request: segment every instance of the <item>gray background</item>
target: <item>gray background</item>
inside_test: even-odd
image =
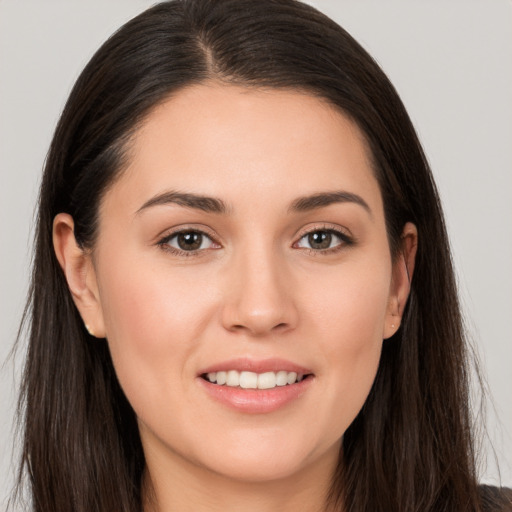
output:
[[[512,7],[510,0],[337,0],[319,0],[311,2],[343,25],[377,59],[396,86],[414,122],[432,166],[444,204],[469,332],[482,360],[495,406],[488,409],[488,428],[501,469],[502,483],[512,486],[512,245]],[[121,24],[154,2],[143,0],[78,1],[74,0],[0,0],[0,311],[0,363],[6,361],[0,371],[0,501],[2,511],[12,482],[13,422],[16,388],[23,352],[13,361],[5,360],[15,338],[28,283],[33,214],[41,169],[56,121],[75,78],[95,50]],[[481,472],[482,481],[496,482],[500,476],[492,456]],[[493,453],[486,444],[485,454]]]

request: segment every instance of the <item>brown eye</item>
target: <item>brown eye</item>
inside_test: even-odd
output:
[[[295,247],[307,249],[321,252],[326,250],[340,248],[345,245],[351,245],[353,242],[351,238],[340,232],[329,229],[319,229],[310,232],[301,237],[299,241],[296,243]]]
[[[311,248],[316,249],[326,249],[331,247],[331,243],[333,237],[331,233],[326,231],[317,231],[307,235],[308,237],[308,242]]]
[[[174,250],[185,252],[191,252],[214,248],[218,247],[208,235],[199,231],[182,231],[167,237],[159,243],[160,244]]]
[[[201,233],[195,232],[189,232],[183,233],[178,234],[176,239],[178,247],[183,250],[187,251],[192,250],[196,250],[200,248],[202,244],[203,236]]]

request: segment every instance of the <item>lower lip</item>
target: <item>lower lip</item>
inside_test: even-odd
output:
[[[221,403],[226,405],[235,410],[246,413],[255,414],[269,413],[277,410],[300,398],[309,388],[313,380],[312,374],[298,383],[264,390],[252,389],[245,389],[238,387],[223,386],[211,383],[198,376],[198,381],[205,391],[214,399]]]

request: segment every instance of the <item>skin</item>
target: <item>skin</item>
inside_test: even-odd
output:
[[[383,341],[397,331],[407,298],[414,262],[417,234],[412,223],[404,226],[402,254],[393,262],[387,240],[382,200],[361,132],[348,118],[319,99],[294,91],[258,90],[206,82],[181,91],[152,112],[132,140],[130,163],[101,202],[98,240],[92,252],[82,252],[75,243],[72,218],[66,214],[57,215],[54,225],[55,250],[82,318],[96,336],[108,341],[118,378],[137,415],[147,462],[147,485],[154,497],[146,502],[146,510],[215,511],[325,510],[325,499],[340,450],[342,436],[363,405],[375,377]],[[238,357],[281,358],[306,367],[314,374],[305,393],[276,411],[262,414],[242,413],[212,399],[200,385],[198,372],[210,365]],[[228,206],[225,213],[209,212],[172,203],[141,207],[153,198],[170,190],[219,198]],[[290,210],[293,201],[314,193],[343,191],[358,195],[368,207],[353,201],[338,202],[305,211]],[[176,239],[167,239],[177,228],[207,232],[202,248],[190,255],[176,251]],[[332,235],[330,250],[312,246],[307,233],[336,230],[344,236]]]

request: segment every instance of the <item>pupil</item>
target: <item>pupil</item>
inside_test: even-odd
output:
[[[180,233],[177,240],[179,245],[180,249],[187,251],[195,250],[200,248],[202,241],[202,234],[195,232],[189,232],[187,233]]]
[[[332,234],[326,231],[318,231],[308,235],[308,240],[311,247],[317,249],[326,249],[330,247],[332,239]]]

